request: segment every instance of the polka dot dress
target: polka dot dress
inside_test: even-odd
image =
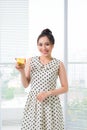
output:
[[[48,91],[56,88],[56,83],[58,76],[59,60],[58,60],[55,58],[53,58],[50,62],[45,65],[43,65],[40,61],[38,56],[34,57],[33,57],[30,64],[31,68],[30,77],[31,75],[31,90],[29,92],[27,100],[25,105],[24,114],[22,122],[22,125],[21,130],[64,130],[64,126],[63,119],[62,110],[59,98],[58,96],[50,96],[43,101],[41,102],[36,99],[37,94],[40,92],[44,91]]]

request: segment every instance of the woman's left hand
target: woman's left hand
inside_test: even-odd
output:
[[[37,99],[41,102],[46,99],[49,95],[50,94],[46,91],[42,91],[44,92],[40,92],[37,96]]]

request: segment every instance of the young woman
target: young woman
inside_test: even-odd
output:
[[[40,56],[37,56],[27,59],[27,61],[25,65],[20,65],[17,63],[16,62],[16,67],[19,71],[21,75],[21,78],[23,85],[25,88],[29,86],[30,83],[31,87],[31,88],[29,92],[27,100],[25,106],[24,113],[21,130],[64,130],[64,125],[62,109],[59,97],[59,95],[67,92],[68,90],[68,84],[66,72],[63,62],[53,57],[52,56],[52,51],[54,47],[55,40],[51,30],[47,29],[44,29],[38,37],[37,40],[37,47],[41,54]],[[61,87],[59,88],[55,87],[57,86],[57,78],[59,77],[61,85]]]

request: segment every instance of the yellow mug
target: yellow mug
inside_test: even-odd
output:
[[[15,59],[19,65],[24,65],[26,62],[26,58],[15,58]]]

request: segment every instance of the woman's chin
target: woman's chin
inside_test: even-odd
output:
[[[50,54],[46,53],[42,53],[43,56],[48,56]]]

